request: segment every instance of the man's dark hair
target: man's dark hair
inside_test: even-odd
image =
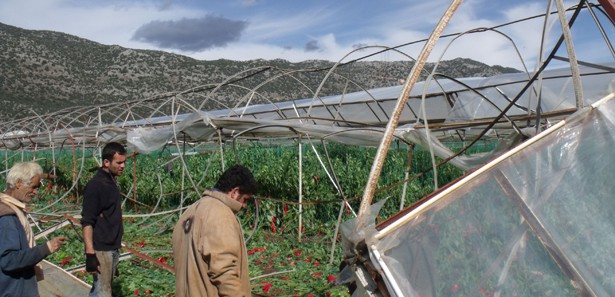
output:
[[[113,157],[116,153],[120,155],[126,155],[126,150],[123,145],[120,144],[116,142],[111,142],[107,144],[103,147],[102,154],[102,159],[104,160],[113,161]]]
[[[238,187],[241,194],[256,194],[258,187],[253,175],[251,171],[247,168],[241,165],[234,165],[228,169],[222,174],[214,187],[220,191],[226,193],[230,192],[233,188]]]

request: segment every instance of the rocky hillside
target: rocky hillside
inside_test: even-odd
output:
[[[0,115],[4,117],[17,118],[36,113],[41,114],[69,107],[140,100],[170,92],[186,91],[190,89],[209,90],[221,82],[228,82],[242,87],[216,92],[217,100],[231,101],[245,94],[245,90],[259,86],[259,94],[275,101],[312,97],[313,91],[317,89],[334,63],[323,61],[307,61],[295,64],[284,60],[255,60],[243,62],[226,60],[202,61],[179,55],[158,51],[128,49],[116,45],[108,46],[59,32],[26,30],[0,23],[0,101]],[[322,86],[321,95],[339,94],[344,91],[396,85],[405,79],[412,66],[413,62],[386,62],[359,61],[339,66]],[[453,77],[488,76],[500,73],[516,72],[518,70],[496,66],[489,66],[469,59],[457,59],[440,63],[439,71]]]

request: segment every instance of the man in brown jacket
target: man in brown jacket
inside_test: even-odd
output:
[[[246,202],[257,190],[257,185],[250,170],[240,165],[235,165],[224,172],[213,189],[207,190],[202,198],[187,209],[176,224],[173,234],[173,251],[176,274],[176,297],[199,296],[207,297],[214,296],[251,296],[248,269],[247,253],[241,226],[235,214],[245,206]]]

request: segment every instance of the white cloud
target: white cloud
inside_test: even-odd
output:
[[[293,62],[315,59],[338,61],[355,49],[357,45],[384,46],[392,47],[427,38],[449,4],[448,0],[416,1],[390,0],[386,2],[353,4],[347,6],[333,5],[327,1],[316,0],[312,3],[301,3],[302,6],[293,11],[287,5],[283,13],[278,5],[263,6],[269,3],[253,0],[243,0],[234,4],[233,9],[215,7],[219,2],[206,2],[200,9],[179,1],[163,0],[85,2],[72,0],[2,0],[0,4],[0,22],[28,29],[61,31],[104,44],[117,44],[124,47],[156,50],[154,46],[131,40],[136,29],[153,21],[175,21],[183,19],[198,19],[210,14],[219,15],[230,20],[244,21],[248,23],[239,40],[228,43],[226,47],[193,53],[171,51],[200,59],[217,59],[221,58],[237,60],[264,59],[286,59]],[[544,13],[546,3],[533,1],[510,1],[468,0],[463,2],[453,17],[444,34],[465,31],[472,28],[493,26],[532,15]],[[444,58],[466,57],[491,65],[497,64],[521,69],[521,65],[510,42],[492,31],[463,36],[453,43]],[[529,67],[533,68],[541,41],[542,18],[498,29],[515,41]],[[371,60],[408,60],[403,55],[391,52],[371,56]],[[442,38],[429,59],[436,60],[451,38]],[[423,44],[418,43],[399,49],[416,58]],[[373,48],[350,54],[345,60],[357,58],[380,50]],[[305,45],[312,41],[315,51],[305,51]],[[548,40],[550,47],[557,34],[551,34]],[[553,23],[553,33],[559,33],[557,23]],[[367,9],[370,14],[361,14]]]
[[[97,6],[73,5],[72,1],[60,0],[41,1],[31,0],[5,0],[0,5],[0,20],[9,24],[27,29],[52,30],[74,35],[104,44],[119,44],[123,46],[132,46],[140,44],[129,41],[135,30],[143,24],[158,19],[170,20],[179,19],[183,17],[197,17],[202,16],[204,12],[199,12],[174,6],[166,10],[160,10],[157,6],[139,2],[128,2],[121,5]],[[20,10],[21,14],[13,13]]]
[[[254,15],[250,17],[245,39],[246,40],[265,42],[272,39],[282,37],[296,35],[301,35],[305,36],[304,30],[321,26],[326,22],[332,21],[333,11],[324,9],[313,9],[308,11],[302,11],[295,14],[287,15],[282,15],[276,14],[273,10],[270,14],[262,15]]]

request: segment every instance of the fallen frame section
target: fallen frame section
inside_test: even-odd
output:
[[[373,224],[377,207],[369,213],[347,223],[343,229],[345,254],[346,281],[356,286],[355,296],[615,296],[615,285],[611,280],[615,268],[615,253],[612,248],[615,243],[614,191],[615,157],[611,152],[615,142],[615,93],[576,113],[442,190],[420,201],[378,225]],[[361,282],[361,275],[369,275],[369,281]]]

